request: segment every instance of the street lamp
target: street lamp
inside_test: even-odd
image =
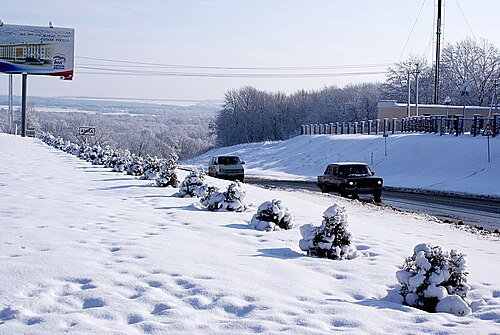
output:
[[[415,107],[415,115],[418,116],[419,116],[418,106],[419,100],[419,75],[421,71],[419,69],[419,63],[416,63],[416,68],[414,72],[413,72],[415,75],[416,84],[416,88]]]

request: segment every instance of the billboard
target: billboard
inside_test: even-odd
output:
[[[74,66],[74,29],[70,28],[59,28],[2,24],[0,27],[0,72],[12,74],[19,74],[24,73],[38,75],[60,76],[66,79],[72,79]]]

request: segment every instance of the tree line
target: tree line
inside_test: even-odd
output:
[[[347,120],[355,121],[376,118],[377,112],[377,103],[380,98],[380,84],[374,83],[365,83],[361,84],[354,84],[341,88],[333,86],[324,88],[318,91],[308,91],[302,90],[290,95],[278,92],[272,93],[261,91],[249,86],[231,90],[225,93],[224,102],[213,123],[213,128],[217,136],[217,145],[222,146],[271,140],[283,140],[297,134],[300,124],[333,122]]]
[[[386,81],[382,83],[365,83],[348,85],[342,88],[331,86],[318,90],[307,91],[303,90],[290,94],[262,91],[250,86],[230,90],[225,93],[223,104],[211,126],[217,136],[217,145],[222,146],[270,140],[283,140],[298,134],[300,125],[313,123],[350,122],[377,118],[377,104],[379,100],[395,100],[405,104],[408,100],[409,87],[411,103],[415,103],[417,94],[416,83],[418,79],[418,102],[425,104],[432,104],[434,100],[434,66],[429,65],[423,57],[411,56],[406,60],[399,62],[388,68]],[[485,40],[468,38],[462,41],[446,46],[441,53],[438,104],[488,106],[495,96],[495,87],[500,74],[500,51],[496,46]]]

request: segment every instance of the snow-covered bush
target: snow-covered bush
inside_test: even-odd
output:
[[[443,252],[441,247],[424,243],[415,246],[413,255],[405,260],[403,268],[396,273],[397,280],[401,286],[400,293],[403,299],[403,303],[429,312],[445,312],[457,315],[467,315],[471,313],[471,309],[464,300],[470,288],[467,284],[466,259],[464,254],[458,253],[454,250],[447,252]]]
[[[179,187],[179,182],[177,174],[177,164],[178,156],[175,154],[171,154],[169,158],[163,165],[156,180],[157,187],[165,187],[170,186],[175,187]]]
[[[43,133],[39,135],[39,137],[42,141],[43,142],[50,146],[54,146],[52,144],[54,137],[52,134],[48,133]]]
[[[205,195],[200,199],[200,203],[208,209],[212,211],[215,211],[223,209],[229,211],[234,211],[238,212],[245,211],[248,207],[245,201],[246,196],[246,192],[242,188],[240,181],[235,181],[230,184],[225,192],[220,192],[216,187],[210,186],[207,189]]]
[[[86,158],[87,153],[90,146],[86,143],[85,142],[81,144],[80,149],[78,155],[79,158],[85,160]]]
[[[323,220],[320,227],[307,224],[300,227],[302,238],[299,242],[299,247],[309,255],[333,259],[335,260],[352,259],[358,256],[358,252],[354,247],[352,241],[352,236],[348,229],[346,209],[335,204],[323,212]]]
[[[94,165],[104,165],[108,158],[112,153],[111,147],[107,146],[103,148],[99,146],[97,146],[97,151],[96,149],[95,158],[90,162]]]
[[[179,197],[202,197],[205,195],[208,185],[205,179],[205,173],[201,170],[193,169],[195,170],[191,171],[181,184],[179,192]]]
[[[81,157],[80,158],[92,163],[95,161],[98,156],[99,151],[101,151],[102,150],[100,146],[98,145],[90,146],[86,145],[88,146],[84,146],[83,153],[82,151],[79,157]]]
[[[152,157],[148,156],[145,160],[144,158],[143,169],[144,172],[140,179],[149,180],[154,180],[157,178],[160,171],[162,167],[164,162],[156,157]]]
[[[274,199],[271,201],[267,201],[260,205],[256,214],[252,218],[250,224],[252,227],[258,230],[272,231],[275,230],[283,229],[287,230],[293,228],[293,217],[289,209],[285,206],[281,200]]]
[[[49,133],[42,133],[39,137],[40,140],[48,145],[68,153],[79,156],[80,152],[80,146],[77,144],[73,143],[68,140],[69,141],[65,141],[60,137],[56,137]]]
[[[214,186],[208,186],[206,190],[205,195],[200,199],[200,203],[209,210],[212,211],[216,211],[222,208],[224,203],[225,196],[224,193],[220,192],[218,188]]]
[[[229,211],[236,211],[238,212],[245,211],[248,207],[245,201],[246,197],[246,192],[242,188],[242,184],[238,181],[234,181],[228,186],[227,190],[224,194],[225,197],[224,202],[224,208]]]
[[[115,167],[118,163],[123,164],[123,151],[111,150],[110,150],[106,159],[104,162],[104,167],[110,168],[110,169],[114,171]]]
[[[143,165],[144,167],[144,160],[141,156],[132,155],[132,158],[130,164],[127,168],[127,174],[129,175],[138,176],[142,176],[144,172]]]
[[[58,137],[54,139],[53,145],[56,149],[63,150],[63,149],[65,146],[65,142],[62,137]]]
[[[117,163],[121,153],[115,150],[111,150],[107,158],[104,162],[104,166],[108,168],[113,168],[116,164]]]
[[[80,147],[78,144],[67,141],[66,144],[66,148],[65,146],[64,151],[70,154],[77,156],[80,152]]]
[[[112,167],[112,171],[117,172],[124,172],[130,164],[131,160],[131,155],[129,151],[128,150],[124,150],[119,153],[119,154],[115,162],[114,161],[114,166]]]
[[[41,140],[50,146],[51,146],[57,149],[62,150],[66,147],[66,144],[64,140],[60,137],[56,137],[50,134],[47,133],[40,136]]]

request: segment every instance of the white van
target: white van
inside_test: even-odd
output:
[[[243,165],[246,162],[242,162],[238,156],[215,156],[210,159],[209,164],[208,172],[209,176],[225,179],[234,180],[238,180],[243,182],[244,178],[244,170]]]

